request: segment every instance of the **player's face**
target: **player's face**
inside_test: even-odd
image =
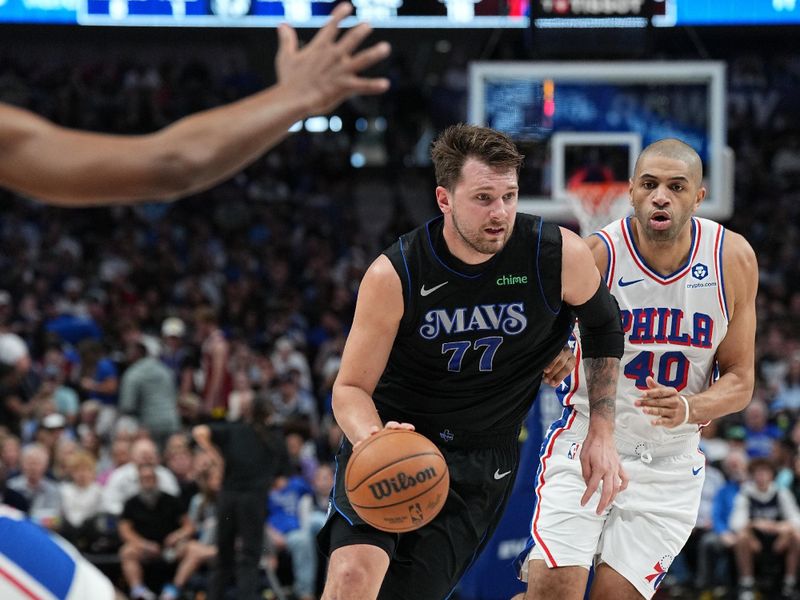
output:
[[[643,157],[639,162],[638,169],[631,181],[631,199],[640,232],[651,241],[670,241],[676,239],[698,207],[705,195],[705,189],[701,184],[699,171],[690,168],[684,161],[653,154]]]
[[[445,213],[446,226],[451,226],[457,248],[451,248],[455,255],[467,262],[481,262],[500,251],[505,245],[513,230],[516,215],[519,187],[516,169],[495,169],[476,159],[470,158],[463,164],[461,177],[452,190],[448,191],[443,188],[437,188],[437,196],[441,210]]]

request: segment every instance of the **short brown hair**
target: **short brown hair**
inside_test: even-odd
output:
[[[434,165],[437,185],[452,190],[461,177],[462,168],[467,159],[472,157],[493,168],[502,169],[515,169],[518,174],[524,158],[510,137],[491,128],[468,125],[462,123],[446,128],[432,144],[431,157]]]

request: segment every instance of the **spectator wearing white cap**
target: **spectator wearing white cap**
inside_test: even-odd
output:
[[[43,445],[52,459],[55,455],[56,447],[61,440],[71,440],[73,436],[71,432],[66,432],[67,426],[67,421],[64,415],[56,412],[51,412],[41,417],[35,435],[35,441]]]
[[[191,353],[185,342],[186,326],[183,320],[177,317],[168,317],[163,322],[161,328],[162,345],[161,360],[174,374],[175,381],[179,388],[183,391],[183,372],[188,369],[189,385],[191,390],[191,379],[192,371],[190,361]]]

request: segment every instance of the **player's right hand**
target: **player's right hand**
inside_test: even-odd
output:
[[[547,367],[543,371],[543,382],[553,387],[557,387],[575,367],[576,361],[575,355],[569,347],[565,346]]]
[[[353,449],[357,448],[362,443],[367,439],[382,430],[391,429],[415,431],[414,425],[405,422],[387,421],[382,428],[375,425],[370,427],[368,436],[353,444]]]
[[[389,87],[389,80],[385,78],[365,78],[358,74],[388,56],[390,52],[390,45],[386,42],[380,42],[361,51],[355,51],[372,31],[370,24],[362,23],[352,28],[337,39],[340,22],[351,14],[352,6],[348,3],[341,3],[334,8],[328,21],[316,34],[308,44],[300,48],[296,31],[289,25],[283,24],[278,28],[279,48],[276,59],[276,69],[280,85],[290,88],[299,101],[306,105],[307,114],[325,114],[353,95],[384,93]]]

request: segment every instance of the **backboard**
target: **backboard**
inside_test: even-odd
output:
[[[721,62],[629,62],[478,62],[470,64],[469,121],[474,124],[486,125],[509,134],[527,157],[520,176],[521,195],[520,210],[541,215],[551,220],[574,220],[565,193],[573,184],[595,181],[627,181],[639,151],[656,140],[668,137],[679,138],[695,148],[703,160],[705,186],[709,193],[697,213],[721,221],[730,217],[733,203],[733,153],[726,145],[725,65]]]

